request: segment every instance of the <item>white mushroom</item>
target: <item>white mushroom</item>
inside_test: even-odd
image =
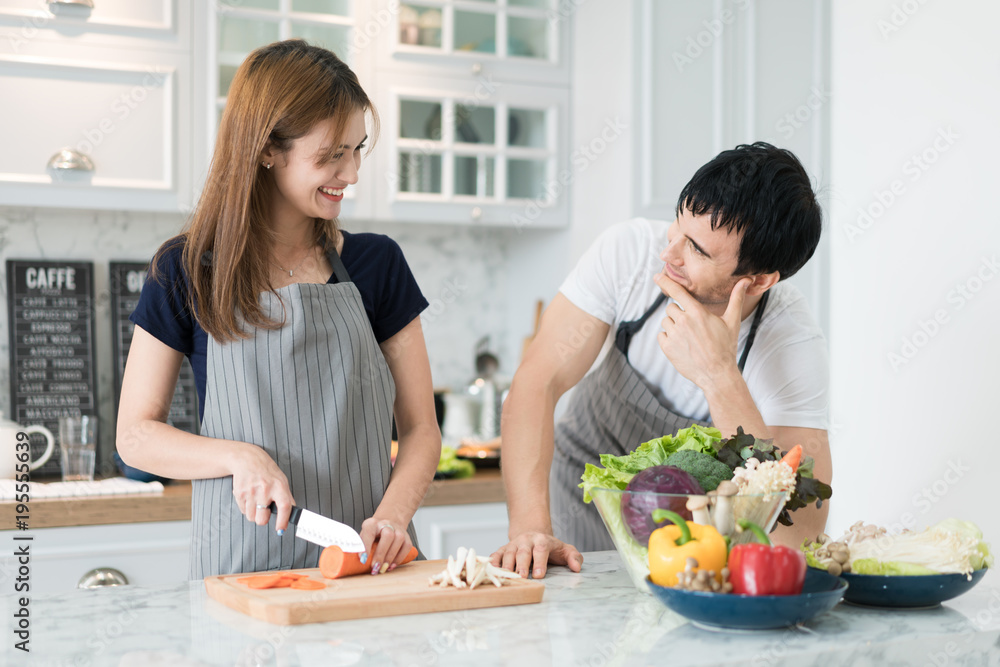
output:
[[[739,486],[728,480],[723,480],[718,486],[716,490],[716,505],[714,509],[714,516],[715,526],[718,532],[724,536],[732,534],[735,529],[735,522],[733,502],[733,497],[739,492]]]
[[[442,587],[453,586],[457,588],[466,588],[473,589],[487,579],[498,587],[502,586],[506,580],[521,578],[517,573],[493,566],[487,557],[478,556],[473,549],[467,549],[463,547],[458,549],[456,557],[448,556],[446,568],[441,573],[429,578],[429,585],[437,584]]]
[[[692,512],[692,519],[693,523],[703,525],[710,525],[711,521],[708,508],[709,498],[703,495],[689,497],[686,504],[686,509]]]

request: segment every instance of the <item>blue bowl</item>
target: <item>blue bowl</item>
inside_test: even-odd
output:
[[[860,605],[877,607],[900,608],[924,608],[937,606],[942,602],[964,594],[977,584],[985,575],[987,568],[983,568],[968,575],[960,574],[949,574],[906,576],[891,576],[844,573],[840,577],[849,583],[849,588],[844,598],[849,603]]]
[[[690,620],[693,624],[713,628],[756,630],[780,628],[797,625],[831,609],[839,603],[848,588],[848,583],[821,570],[808,568],[802,593],[794,596],[753,596],[690,591],[660,586],[648,581],[650,590],[666,607]]]

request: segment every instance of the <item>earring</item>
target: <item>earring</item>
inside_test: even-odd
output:
[[[269,170],[271,167],[272,166],[271,163],[262,163],[262,166]]]

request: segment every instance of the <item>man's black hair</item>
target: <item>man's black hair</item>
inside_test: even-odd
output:
[[[699,169],[679,194],[676,210],[678,216],[684,208],[696,215],[710,214],[712,230],[722,227],[731,232],[742,233],[737,266],[733,275],[761,274],[779,271],[781,280],[794,275],[812,256],[820,240],[822,214],[806,171],[793,153],[764,142],[750,143],[723,152]]]

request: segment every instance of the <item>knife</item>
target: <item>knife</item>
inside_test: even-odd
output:
[[[350,526],[319,514],[296,506],[292,506],[289,523],[296,526],[295,537],[303,539],[323,547],[334,546],[341,548],[344,552],[359,553],[367,552],[360,535]],[[273,502],[268,506],[273,515],[277,516],[277,505]]]

